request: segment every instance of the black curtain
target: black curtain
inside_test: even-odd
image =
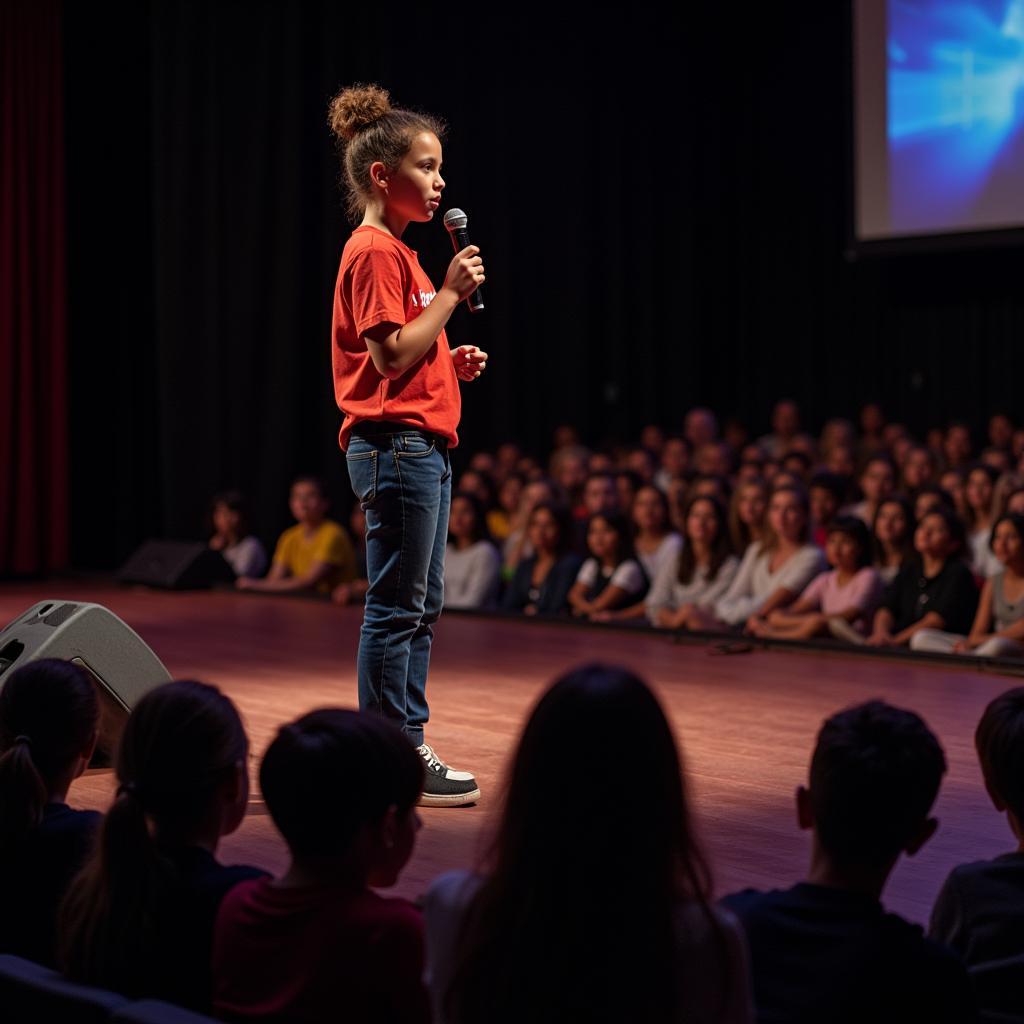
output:
[[[343,218],[339,165],[325,126],[326,105],[339,86],[355,81],[380,81],[398,102],[441,114],[452,126],[445,148],[446,202],[465,208],[487,259],[487,313],[457,312],[448,331],[453,343],[476,342],[493,355],[486,378],[463,388],[465,451],[513,437],[542,451],[556,422],[575,422],[592,442],[632,437],[649,420],[677,428],[688,405],[707,404],[760,430],[776,397],[795,396],[812,428],[873,398],[918,430],[957,414],[981,423],[985,410],[1016,407],[1024,324],[1019,249],[849,260],[846,251],[848,10],[841,3],[707,11],[685,18],[623,8],[613,20],[558,22],[539,10],[456,20],[422,8],[269,0],[261,3],[104,3],[66,6],[73,455],[73,553],[79,565],[112,565],[146,535],[197,536],[212,492],[240,485],[253,499],[255,525],[269,540],[287,521],[286,484],[297,471],[323,474],[339,506],[349,503],[330,376],[329,317],[338,258],[349,229]],[[412,225],[406,238],[439,283],[451,253],[442,227]]]

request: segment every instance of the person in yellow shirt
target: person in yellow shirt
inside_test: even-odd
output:
[[[291,486],[289,507],[298,524],[284,531],[277,543],[270,571],[265,578],[239,577],[235,583],[239,589],[281,593],[309,591],[328,596],[338,584],[355,580],[357,573],[355,555],[350,541],[342,526],[326,517],[328,502],[322,484],[313,477],[298,477]]]

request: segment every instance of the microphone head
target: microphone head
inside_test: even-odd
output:
[[[456,208],[451,208],[445,214],[443,220],[444,225],[449,232],[461,229],[465,229],[468,223],[468,218],[463,210]]]

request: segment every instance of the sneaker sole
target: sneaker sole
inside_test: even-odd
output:
[[[418,806],[437,807],[448,807],[463,806],[475,803],[479,800],[481,793],[479,788],[465,793],[451,794],[422,794],[417,801]]]

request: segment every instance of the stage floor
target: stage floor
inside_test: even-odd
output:
[[[702,834],[710,855],[718,895],[743,887],[782,887],[800,879],[809,853],[808,836],[797,829],[793,793],[804,780],[815,736],[823,718],[835,710],[876,696],[919,712],[941,738],[950,766],[936,807],[941,823],[937,836],[914,859],[900,861],[884,897],[887,907],[923,923],[941,883],[952,865],[1009,851],[1014,845],[1008,827],[986,799],[973,749],[973,729],[987,701],[1021,680],[987,671],[897,658],[870,658],[839,652],[760,650],[742,656],[709,657],[706,645],[678,644],[660,635],[502,619],[447,615],[436,631],[430,690],[432,717],[427,737],[446,761],[475,771],[484,794],[477,807],[425,810],[416,853],[395,891],[415,898],[440,871],[472,864],[500,790],[504,766],[526,715],[546,684],[568,668],[590,659],[622,663],[653,684],[672,720],[682,748]],[[10,621],[38,600],[53,598],[100,602],[130,624],[153,648],[174,676],[215,682],[238,703],[252,739],[254,782],[257,760],[280,724],[316,707],[356,705],[355,656],[361,612],[314,601],[223,592],[173,593],[71,581],[0,586],[0,623]],[[240,830],[221,844],[220,858],[280,870],[287,856],[254,786],[249,812]],[[104,809],[114,788],[110,771],[92,771],[73,785],[69,801],[75,806]],[[609,772],[617,770],[614,735],[594,739],[604,749]]]

